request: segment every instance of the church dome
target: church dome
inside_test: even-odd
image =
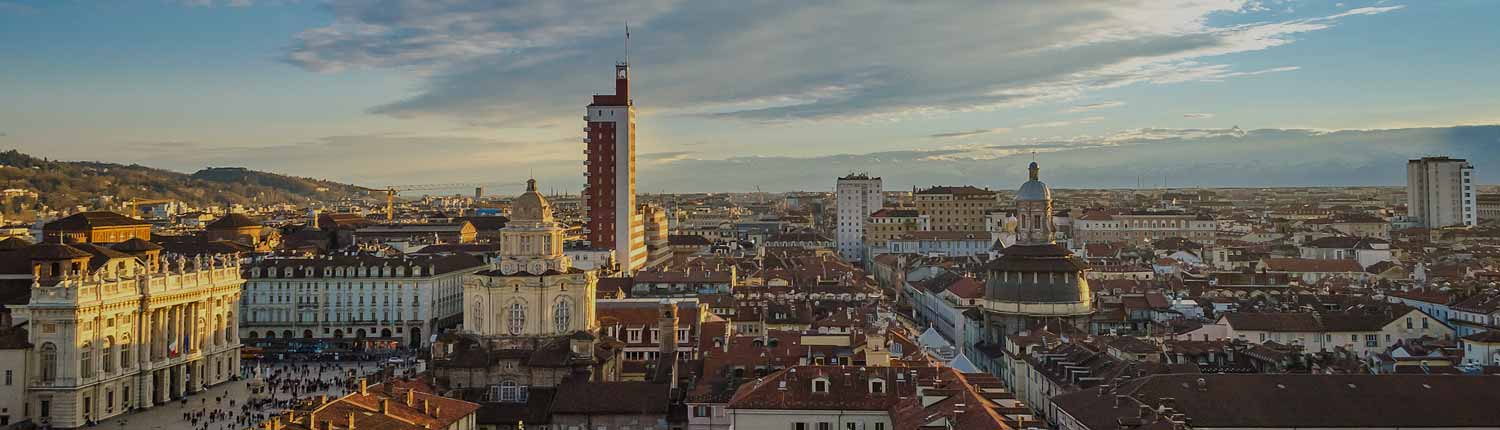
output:
[[[511,220],[521,222],[551,222],[553,218],[553,212],[549,202],[536,189],[536,182],[533,178],[527,181],[527,191],[515,199],[512,204]]]
[[[1039,168],[1037,162],[1032,162],[1029,167],[1030,179],[1019,188],[1016,195],[1016,200],[1021,201],[1028,201],[1051,200],[1051,193],[1050,188],[1044,183],[1039,180]]]

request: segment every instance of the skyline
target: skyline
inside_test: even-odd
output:
[[[1180,186],[1398,185],[1405,159],[1437,153],[1472,159],[1482,183],[1500,182],[1489,171],[1498,128],[1452,126],[1500,124],[1499,91],[1482,78],[1500,74],[1500,48],[1484,45],[1500,32],[1482,25],[1497,14],[1480,1],[1322,3],[1222,1],[1180,7],[1164,2],[987,5],[717,5],[667,1],[602,6],[400,2],[0,2],[0,56],[17,72],[0,79],[0,90],[17,101],[0,107],[0,146],[50,158],[126,162],[190,172],[208,166],[237,166],[372,186],[442,182],[514,182],[531,171],[548,188],[576,192],[582,185],[580,114],[590,95],[609,91],[611,63],[621,58],[624,21],[630,22],[634,96],[640,112],[641,192],[829,190],[835,177],[856,169],[885,177],[894,189],[947,183],[1009,187],[1036,150],[1046,176],[1063,188],[1124,187],[1162,177]]]

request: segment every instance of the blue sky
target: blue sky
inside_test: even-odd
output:
[[[1222,185],[1397,184],[1402,159],[1439,151],[1479,159],[1493,158],[1500,145],[1488,132],[1452,132],[1454,126],[1500,124],[1500,25],[1500,8],[1492,1],[1421,1],[1131,0],[920,2],[869,0],[814,2],[573,1],[237,0],[144,1],[0,0],[0,146],[49,157],[132,162],[186,171],[232,165],[374,185],[451,182],[514,183],[533,172],[548,187],[571,191],[581,186],[581,111],[592,93],[611,91],[611,64],[620,58],[622,26],[632,23],[631,58],[639,123],[640,183],[644,191],[827,189],[846,170],[872,170],[894,188],[956,182],[1005,187],[1020,182],[1033,150],[1057,186],[1130,187],[1135,176],[1178,176],[1184,183]],[[1252,162],[1258,175],[1223,174]],[[1204,151],[1160,151],[1188,143]],[[1481,179],[1500,183],[1480,165]],[[1326,173],[1364,165],[1335,178]]]

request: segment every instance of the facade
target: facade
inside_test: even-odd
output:
[[[112,212],[104,211],[94,211],[92,212],[82,212],[47,223],[43,227],[42,242],[55,243],[59,242],[72,243],[121,243],[133,238],[151,240],[151,227],[149,223]]]
[[[998,195],[996,192],[971,186],[938,186],[914,192],[914,203],[919,214],[928,216],[931,231],[969,231],[982,232],[986,231],[987,217],[990,211],[999,207]]]
[[[919,231],[909,233],[887,240],[885,249],[892,253],[915,253],[927,255],[936,255],[956,257],[983,255],[989,252],[994,243],[990,234],[983,232],[961,231]]]
[[[535,180],[530,180],[527,192],[515,200],[510,223],[502,230],[501,257],[495,268],[473,274],[464,281],[464,302],[470,305],[463,314],[464,330],[484,336],[511,337],[532,337],[565,336],[578,332],[596,332],[594,300],[598,278],[596,272],[574,268],[562,248],[563,228],[554,220],[551,205],[535,190]]]
[[[1118,242],[1146,242],[1170,238],[1181,238],[1202,244],[1214,243],[1219,222],[1208,216],[1169,211],[1141,211],[1128,214],[1088,214],[1073,220],[1072,230],[1074,239],[1080,244]]]
[[[385,257],[362,254],[328,256],[312,258],[265,259],[245,267],[243,275],[247,280],[242,308],[243,343],[274,349],[301,346],[340,351],[423,347],[430,343],[430,335],[457,325],[462,309],[463,277],[484,268],[480,258],[465,254],[436,257]]]
[[[1477,221],[1487,221],[1500,220],[1500,194],[1481,194],[1476,197],[1477,213]]]
[[[6,427],[29,418],[26,393],[28,383],[29,358],[33,345],[29,343],[29,334],[24,328],[15,326],[8,309],[0,309],[0,369],[4,374],[4,379],[0,383],[0,427]]]
[[[644,204],[640,206],[640,211],[644,220],[645,239],[648,255],[646,267],[659,267],[669,262],[673,254],[669,240],[669,226],[668,222],[667,209],[661,206],[652,204]]]
[[[1465,160],[1446,157],[1425,157],[1420,159],[1410,160],[1407,165],[1408,215],[1419,219],[1423,226],[1431,228],[1454,226],[1475,226],[1478,221],[1477,195],[1473,182],[1473,165]]]
[[[836,241],[840,257],[847,261],[858,261],[865,258],[865,221],[868,216],[880,209],[885,204],[881,178],[869,176],[865,174],[851,174],[837,179],[835,194],[837,213]]]
[[[18,310],[28,318],[30,349],[26,358],[25,380],[14,383],[26,385],[25,408],[34,422],[55,428],[75,428],[137,409],[179,400],[230,379],[239,372],[238,311],[242,282],[236,258],[225,256],[161,259],[159,248],[137,238],[108,247],[90,243],[75,244],[45,243],[4,251],[0,259],[9,260],[7,267],[18,267],[30,273],[17,275],[33,278],[29,298]]]
[[[646,247],[644,218],[637,209],[636,194],[636,111],[629,93],[629,65],[623,62],[616,65],[615,95],[595,95],[585,111],[586,131],[585,167],[587,183],[583,196],[587,206],[588,221],[586,226],[587,238],[592,246],[616,250],[616,257],[622,271],[632,272],[646,266],[649,255]]]
[[[929,219],[919,214],[917,210],[909,208],[883,208],[871,214],[867,219],[864,226],[863,238],[868,252],[871,256],[888,252],[888,244],[891,240],[913,232],[930,230]]]
[[[1340,348],[1361,357],[1382,353],[1399,342],[1428,337],[1439,339],[1455,339],[1455,330],[1417,309],[1410,309],[1405,312],[1396,314],[1347,312],[1335,313],[1229,313],[1220,317],[1216,324],[1224,327],[1227,339],[1244,341],[1255,344],[1274,343],[1300,345],[1310,352],[1330,352]]]
[[[1034,161],[1029,167],[1029,180],[1020,187],[1016,194],[1017,242],[1001,251],[1000,256],[986,265],[987,277],[982,308],[984,319],[985,343],[997,346],[1004,345],[1007,337],[1052,324],[1064,324],[1081,328],[1094,311],[1093,299],[1086,273],[1090,268],[1082,259],[1055,242],[1053,235],[1055,228],[1050,188],[1039,180],[1039,167]]]

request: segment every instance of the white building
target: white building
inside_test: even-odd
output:
[[[841,258],[852,261],[862,260],[864,256],[864,225],[867,217],[882,207],[884,203],[881,178],[869,176],[861,173],[848,175],[837,180],[836,189],[837,224],[836,233],[836,241]]]
[[[462,309],[463,276],[476,272],[486,266],[476,257],[464,254],[439,257],[385,257],[363,254],[287,259],[266,259],[245,268],[246,283],[241,325],[244,343],[273,348],[312,347],[336,351],[425,346],[439,329],[455,326],[460,322]]]
[[[1444,157],[1426,157],[1408,161],[1407,170],[1408,215],[1419,219],[1424,226],[1433,228],[1459,225],[1474,226],[1478,220],[1477,195],[1472,181],[1473,167],[1467,160]]]

